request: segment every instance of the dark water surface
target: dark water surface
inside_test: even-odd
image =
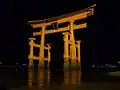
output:
[[[39,69],[29,69],[29,70],[26,68],[0,68],[0,87],[2,88],[7,87],[8,90],[68,90],[66,89],[71,90],[120,90],[120,77],[107,76],[99,73],[91,72],[91,73],[84,76],[82,76],[82,72],[81,74],[80,70],[76,70],[68,71],[70,70],[62,71],[54,71]],[[0,89],[1,90],[6,90],[4,89]]]

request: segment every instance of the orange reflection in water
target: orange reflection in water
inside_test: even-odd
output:
[[[38,69],[38,81],[37,79],[38,84],[37,82],[38,88],[40,88],[44,86],[44,70],[42,69]]]
[[[32,69],[28,69],[28,85],[29,89],[31,89],[36,86],[39,88],[46,87],[50,86],[49,85],[50,79],[50,71],[49,70],[39,69],[38,68],[37,72],[34,71],[36,71],[33,67]]]
[[[33,74],[33,69],[28,69],[28,87],[31,88],[33,87],[33,76],[34,72]]]
[[[60,81],[56,79],[59,78],[60,78],[58,74],[57,77],[55,73],[55,76],[53,78],[55,79],[51,80],[53,79],[50,80],[51,76],[50,70],[38,69],[37,70],[33,68],[34,69],[28,69],[28,84],[29,90],[32,89],[33,89],[33,87],[37,86],[37,88],[48,87],[50,87],[50,83],[54,82],[54,83],[58,84],[56,83]],[[72,71],[64,71],[64,76],[62,81],[59,82],[63,82],[63,84],[80,84],[81,82],[81,72],[79,70],[76,70]],[[35,72],[36,71],[38,72]]]
[[[64,84],[80,84],[81,82],[81,72],[76,70],[74,71],[65,71],[64,74]]]

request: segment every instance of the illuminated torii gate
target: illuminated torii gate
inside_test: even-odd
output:
[[[48,60],[48,64],[50,61],[50,45],[46,46],[44,45],[45,39],[45,35],[47,34],[58,33],[62,33],[64,37],[63,36],[64,40],[64,68],[67,68],[69,64],[69,59],[71,64],[70,64],[72,67],[76,67],[76,65],[79,69],[80,67],[80,63],[81,59],[80,52],[80,42],[81,42],[80,40],[76,41],[75,42],[74,35],[74,30],[81,29],[81,28],[85,28],[87,27],[87,23],[77,24],[76,25],[76,21],[84,19],[88,17],[89,16],[94,15],[94,8],[96,5],[96,4],[94,5],[79,11],[72,13],[56,17],[46,19],[42,20],[32,21],[28,21],[29,24],[34,28],[40,28],[42,29],[38,32],[33,32],[33,36],[41,35],[41,42],[40,44],[36,44],[35,45],[34,40],[36,40],[36,38],[29,38],[30,40],[30,44],[29,42],[30,48],[29,63],[29,67],[31,67],[33,63],[33,59],[39,60],[39,65],[41,68],[44,67],[44,60]],[[37,47],[40,48],[39,56],[38,57],[33,55],[33,47]],[[47,49],[48,51],[48,58],[45,58],[44,55],[44,49]],[[70,23],[66,26],[60,27],[62,23],[63,24],[65,23]],[[50,28],[51,25],[54,28],[48,29],[46,28]],[[78,53],[78,56],[75,56],[77,55],[75,54]],[[76,49],[77,47],[77,51],[76,53],[76,50]]]

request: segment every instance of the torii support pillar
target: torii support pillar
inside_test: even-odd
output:
[[[29,67],[32,67],[33,65],[33,52],[34,40],[37,40],[34,38],[29,38],[30,42],[29,41],[30,49],[30,54],[28,58],[29,58]]]
[[[77,50],[78,54],[77,61],[77,68],[80,68],[81,70],[81,56],[80,49],[80,45],[81,41],[80,40],[75,42],[77,42]]]
[[[69,57],[68,44],[68,34],[70,33],[67,32],[63,33],[64,37],[63,35],[64,43],[64,68],[69,68]]]
[[[51,47],[50,45],[52,44],[47,44],[48,48],[48,62],[47,66],[49,69],[50,65],[51,55],[50,51]]]
[[[40,50],[39,57],[40,55],[39,66],[38,64],[39,68],[44,68],[44,48],[45,36],[45,25],[44,27],[43,25],[42,29],[41,33],[42,31],[41,37]]]

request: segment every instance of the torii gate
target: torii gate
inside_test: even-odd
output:
[[[68,14],[67,14],[60,16],[46,19],[42,20],[32,21],[28,21],[29,24],[34,28],[40,28],[42,29],[38,32],[33,32],[33,36],[41,35],[41,42],[40,44],[36,44],[33,42],[37,39],[33,37],[29,38],[30,42],[29,41],[30,49],[30,54],[28,58],[29,58],[29,67],[31,67],[33,63],[33,59],[39,60],[39,67],[42,68],[44,67],[44,60],[48,60],[48,64],[50,61],[50,54],[51,56],[50,49],[50,44],[47,44],[47,46],[44,45],[45,39],[45,35],[48,34],[57,33],[61,33],[63,34],[64,44],[64,68],[68,68],[70,64],[71,66],[71,67],[75,67],[80,68],[81,64],[80,66],[81,59],[80,52],[80,42],[81,42],[80,40],[76,41],[75,42],[74,35],[74,30],[81,29],[81,28],[85,28],[87,27],[87,23],[77,24],[74,23],[78,20],[81,20],[87,18],[89,16],[94,15],[94,8],[96,5],[96,4],[94,5],[79,11]],[[34,56],[33,53],[33,47],[37,47],[40,48],[39,56]],[[48,56],[46,59],[44,56],[44,49],[48,50]],[[68,22],[70,23],[66,26],[60,27],[61,24],[67,23]],[[49,27],[52,26],[54,27],[51,29],[46,29]],[[76,57],[76,53],[79,55],[77,56]],[[77,53],[76,51],[76,47],[77,49]],[[49,63],[48,66],[49,68]],[[70,63],[69,62],[70,59]]]

